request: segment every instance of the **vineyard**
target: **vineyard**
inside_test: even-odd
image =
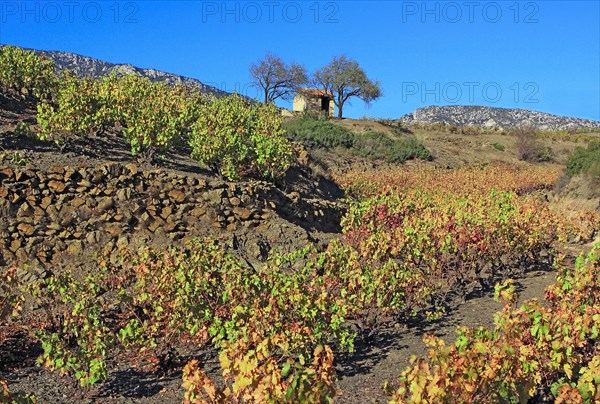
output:
[[[337,357],[361,348],[357,343],[389,326],[440,320],[451,307],[477,291],[493,292],[507,304],[494,318],[494,329],[461,327],[453,344],[429,335],[424,341],[430,348],[427,358],[413,358],[411,367],[394,369],[397,377],[378,387],[388,394],[390,402],[515,402],[553,400],[557,402],[594,402],[600,400],[600,353],[598,344],[600,321],[600,243],[572,263],[562,250],[568,243],[580,250],[600,232],[600,217],[591,211],[565,215],[549,209],[545,196],[563,174],[561,166],[533,164],[494,164],[448,169],[421,162],[410,165],[339,171],[333,176],[346,195],[340,234],[324,245],[309,240],[293,251],[270,250],[261,264],[250,260],[222,237],[185,238],[180,244],[138,247],[119,242],[111,252],[99,253],[85,266],[53,266],[42,276],[35,276],[28,263],[14,262],[0,268],[0,361],[0,402],[43,402],[38,392],[13,388],[9,369],[15,365],[9,342],[19,335],[36,355],[37,366],[59,376],[77,400],[101,400],[102,389],[122,367],[153,373],[178,372],[178,401],[187,403],[308,402],[345,402],[338,388]],[[57,74],[46,61],[17,48],[5,47],[0,50],[0,78],[3,92],[37,106],[35,137],[68,150],[77,139],[111,133],[122,137],[135,155],[159,160],[169,149],[184,144],[203,167],[229,181],[252,178],[279,180],[294,163],[294,152],[276,108],[251,102],[237,95],[214,99],[183,87],[171,87],[134,76],[111,75],[101,80],[81,79],[68,72]],[[544,301],[530,300],[518,307],[514,279],[538,268],[557,270],[556,284],[546,290]],[[187,197],[171,191],[168,196],[184,205]],[[8,175],[0,175],[0,192],[8,187]],[[252,215],[238,207],[235,215],[247,218]],[[219,367],[209,366],[209,358],[216,358]]]

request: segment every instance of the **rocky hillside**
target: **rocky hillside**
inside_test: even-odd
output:
[[[427,106],[416,110],[402,117],[401,121],[408,123],[416,122],[427,123],[444,122],[448,124],[460,126],[479,126],[490,129],[511,129],[534,126],[541,130],[564,130],[584,128],[600,128],[600,122],[593,120],[554,115],[541,112],[523,109],[496,108],[481,106]]]
[[[173,85],[181,83],[192,88],[196,88],[205,93],[213,94],[217,96],[227,95],[227,93],[214,87],[205,84],[196,79],[168,73],[154,69],[149,69],[136,67],[130,64],[115,64],[90,57],[79,55],[74,53],[59,51],[45,51],[32,49],[37,53],[44,55],[54,61],[56,66],[57,70],[69,69],[75,72],[78,76],[85,77],[100,77],[108,75],[115,71],[122,72],[126,74],[130,74],[135,73],[154,81],[164,82],[168,84]],[[6,45],[0,44],[0,48]]]

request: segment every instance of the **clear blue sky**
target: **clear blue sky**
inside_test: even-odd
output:
[[[483,105],[537,110],[552,113],[600,120],[600,1],[449,1],[434,2],[408,1],[297,1],[277,0],[228,2],[218,1],[4,1],[0,2],[0,43],[41,49],[69,51],[117,63],[128,63],[193,77],[227,91],[237,91],[256,97],[256,90],[249,88],[248,66],[269,52],[302,63],[310,72],[328,63],[334,55],[344,54],[357,60],[370,77],[381,82],[384,96],[367,108],[356,98],[344,111],[347,117],[371,116],[395,118],[425,105]]]

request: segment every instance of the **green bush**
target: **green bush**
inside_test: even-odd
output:
[[[62,74],[52,100],[45,100],[37,105],[37,121],[40,128],[37,136],[42,140],[52,140],[59,144],[63,144],[66,140],[76,137],[85,137],[92,134],[97,134],[107,129],[111,124],[111,110],[109,96],[101,91],[103,83],[90,78],[80,79],[71,72],[67,71]]]
[[[36,54],[32,51],[28,51],[18,47],[10,46],[5,46],[0,49],[0,87],[3,92],[15,94],[26,97],[31,96],[40,99],[48,98],[54,90],[56,83],[56,73],[54,62]]]
[[[577,147],[573,154],[570,155],[566,163],[566,171],[567,175],[572,176],[577,175],[581,173],[590,175],[595,179],[600,179],[600,140],[589,141],[587,148]]]
[[[505,146],[501,144],[496,142],[497,143],[493,143],[492,146],[497,150],[502,152],[505,151]]]
[[[305,114],[304,116],[288,120],[283,124],[289,139],[302,142],[309,148],[333,148],[337,147],[352,148],[356,140],[355,134],[349,130],[326,120],[317,119],[309,114]]]
[[[110,84],[115,87],[111,94],[114,115],[122,127],[123,134],[130,146],[133,154],[157,150],[163,153],[172,146],[189,118],[185,116],[184,121],[179,120],[180,114],[185,114],[185,95],[163,83],[151,82],[149,79],[134,75],[128,75],[115,80]]]
[[[432,160],[433,156],[430,152],[424,145],[414,138],[409,138],[411,139],[396,141],[390,151],[387,158],[389,162],[400,163],[413,159]]]
[[[284,125],[287,133],[287,137],[293,140],[300,141],[310,148],[334,148],[339,147],[351,150],[353,154],[367,158],[385,160],[396,163],[401,163],[411,159],[418,158],[428,160],[432,158],[431,154],[422,144],[412,137],[407,137],[398,130],[394,130],[395,139],[381,132],[371,131],[357,133],[326,120],[318,119],[308,113],[301,117],[288,120]]]
[[[192,126],[189,143],[193,150],[191,156],[201,163],[230,180],[236,180],[243,174],[253,174],[260,177],[274,178],[284,173],[290,165],[292,154],[291,144],[284,136],[281,116],[275,107],[261,104],[251,103],[238,95],[234,95],[216,99],[204,106],[201,114]]]

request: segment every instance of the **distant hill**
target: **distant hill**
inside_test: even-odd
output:
[[[154,69],[149,69],[136,67],[130,64],[116,64],[85,56],[69,52],[57,51],[49,51],[30,49],[53,60],[55,63],[57,70],[72,69],[79,77],[92,77],[97,78],[108,75],[114,71],[120,71],[124,73],[136,73],[153,81],[162,82],[172,85],[179,84],[183,84],[191,88],[195,88],[206,94],[212,94],[216,96],[223,96],[229,94],[212,86],[207,85],[196,79],[182,76],[161,71]],[[0,48],[6,45],[0,44]]]
[[[592,120],[562,116],[524,109],[497,108],[481,106],[427,106],[416,110],[402,117],[401,121],[407,123],[416,122],[427,123],[444,122],[448,124],[459,126],[478,126],[491,129],[513,129],[521,127],[536,127],[540,130],[564,130],[584,128],[600,128],[600,122]]]

